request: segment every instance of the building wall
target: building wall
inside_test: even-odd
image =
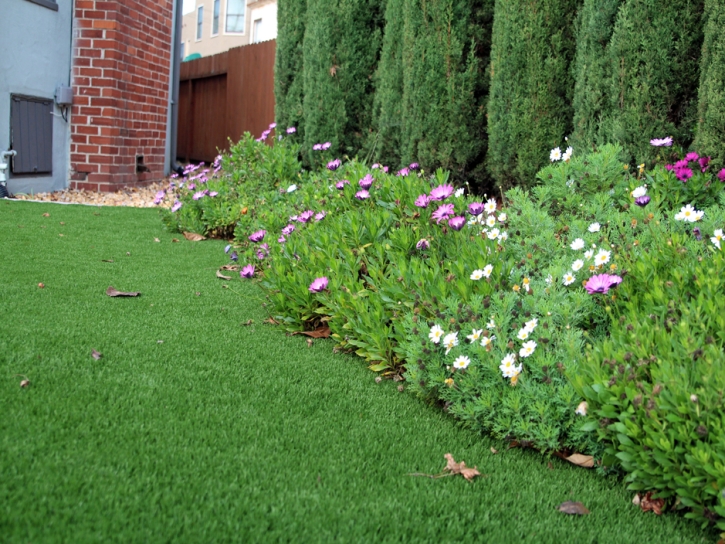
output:
[[[214,0],[196,0],[195,10],[183,16],[182,36],[181,40],[184,45],[184,57],[197,53],[205,57],[226,51],[232,48],[252,43],[254,36],[254,20],[262,19],[258,42],[275,39],[277,35],[277,0],[247,0],[243,33],[226,33],[225,23],[227,0],[220,0],[220,9],[219,32],[212,36],[213,12]],[[204,6],[202,36],[200,40],[196,40],[198,6]]]
[[[148,183],[163,178],[170,88],[171,43],[173,34],[173,0],[75,0],[72,79],[74,94],[73,116],[71,126],[71,187],[112,192],[122,187]],[[143,156],[141,168],[137,166],[137,157]]]
[[[10,119],[11,95],[16,94],[53,99],[57,85],[70,85],[72,14],[72,0],[57,0],[57,11],[26,0],[0,0],[0,82],[0,150],[8,150],[10,146]],[[53,116],[52,175],[9,176],[8,189],[11,194],[18,193],[45,192],[66,188],[68,181],[70,133],[69,122],[60,117],[61,109],[55,105],[52,110],[57,116]]]

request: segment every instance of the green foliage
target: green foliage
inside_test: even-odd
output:
[[[327,141],[332,142],[332,153],[338,155],[355,155],[362,147],[372,124],[373,74],[377,65],[382,43],[383,0],[338,0],[334,2],[327,0],[309,0],[307,4],[306,25],[303,50],[304,64],[304,97],[303,104],[305,137],[304,156],[311,164],[315,161],[311,151],[314,144]]]
[[[700,73],[698,123],[696,138],[696,148],[701,154],[712,156],[714,165],[718,168],[725,167],[725,145],[722,138],[725,133],[725,42],[723,41],[722,30],[725,26],[725,6],[721,0],[705,0],[705,16],[704,39],[700,64]]]
[[[699,58],[703,37],[701,20],[704,0],[676,0],[668,3],[665,10],[661,4],[643,0],[627,0],[620,8],[609,45],[610,83],[608,94],[610,109],[600,128],[600,139],[619,143],[624,149],[625,162],[653,162],[658,151],[647,144],[649,139],[671,136],[685,148],[692,142],[697,108],[697,88],[699,81]]]
[[[487,145],[485,107],[488,97],[488,78],[486,72],[490,54],[490,38],[494,2],[490,0],[438,0],[430,2],[407,0],[403,6],[404,26],[402,40],[402,65],[403,87],[401,117],[402,126],[401,151],[403,162],[419,162],[427,169],[432,170],[441,167],[450,171],[456,181],[472,181],[481,187],[487,184],[482,167],[485,159]]]
[[[573,113],[572,106],[574,83],[571,68],[575,53],[575,29],[576,13],[583,0],[544,0],[536,1],[512,0],[496,2],[493,27],[490,76],[490,93],[488,105],[488,124],[489,146],[487,161],[488,170],[499,185],[507,188],[513,185],[531,186],[537,172],[548,160],[546,150],[560,145],[566,135],[571,133]]]
[[[618,11],[625,0],[585,0],[579,14],[576,50],[576,57],[574,66],[575,84],[573,102],[574,116],[571,142],[575,149],[580,150],[606,143],[612,139],[600,132],[602,117],[610,111],[609,89],[611,80],[612,66],[608,49]]]
[[[307,0],[278,0],[277,5],[278,32],[276,42],[275,73],[275,118],[279,127],[295,127],[301,142],[304,138],[303,105],[303,44],[305,29]]]

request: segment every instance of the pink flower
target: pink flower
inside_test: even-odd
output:
[[[708,168],[711,157],[707,157],[703,156],[704,157],[700,157],[698,161],[701,169],[701,172],[704,173]]]
[[[306,223],[314,216],[314,212],[311,210],[307,210],[299,215],[296,220],[301,223]]]
[[[412,171],[418,170],[419,168],[419,164],[415,162],[413,163],[411,163],[408,168]]]
[[[416,207],[425,208],[427,207],[430,201],[429,197],[424,194],[420,194],[417,198],[414,204],[415,204]]]
[[[328,279],[325,277],[321,277],[315,279],[310,285],[308,290],[311,292],[320,292],[325,290],[328,286]]]
[[[332,171],[333,171],[337,169],[341,166],[341,160],[339,159],[335,159],[329,162],[328,161],[327,168]]]
[[[443,204],[432,214],[432,218],[435,219],[438,224],[442,221],[447,219],[454,214],[454,204]]]
[[[468,212],[472,215],[477,216],[484,212],[484,205],[478,202],[474,202],[468,205]]]
[[[248,238],[251,241],[255,243],[261,242],[264,238],[266,234],[266,230],[260,230],[251,234]]]
[[[458,231],[462,229],[466,223],[465,217],[461,216],[457,216],[448,220],[448,224],[453,230]]]
[[[289,235],[295,230],[295,226],[291,224],[288,224],[287,226],[283,228],[281,232],[282,232],[283,235]]]
[[[699,157],[698,153],[694,152],[691,152],[686,154],[685,159],[686,160],[689,162],[691,161],[695,161],[699,159]]]
[[[398,176],[408,176],[410,172],[409,168],[405,167],[400,170],[397,173]]]
[[[717,174],[718,180],[719,178],[721,182],[725,182],[725,168],[724,168]]]
[[[318,222],[325,218],[326,217],[326,213],[325,211],[321,211],[314,216],[315,221]]]
[[[366,174],[363,178],[359,180],[359,186],[363,189],[369,189],[372,185],[374,181],[374,179],[370,174]]]
[[[254,265],[249,264],[242,268],[240,272],[240,276],[244,278],[250,278],[254,277],[255,269]]]
[[[292,134],[296,132],[296,127],[289,127],[286,129],[286,133],[288,134]]]
[[[681,181],[685,182],[693,176],[693,171],[689,168],[681,168],[675,170],[676,177]]]
[[[436,201],[440,201],[444,200],[453,194],[454,189],[452,185],[440,185],[432,190],[430,194],[430,200]]]
[[[338,190],[343,190],[345,185],[351,183],[347,180],[342,180],[338,182],[337,182],[335,186]]]
[[[417,242],[416,247],[419,250],[423,251],[429,249],[430,245],[429,241],[426,239],[422,239]]]
[[[326,142],[322,144],[321,147],[322,150],[326,150],[330,148],[332,144],[330,143],[332,142]]]
[[[622,278],[616,275],[600,274],[599,275],[593,276],[586,282],[585,287],[589,294],[599,293],[603,294],[607,293],[610,288],[614,287],[622,282]]]
[[[650,140],[650,144],[653,146],[660,147],[668,147],[672,146],[673,142],[673,141],[672,137],[665,137],[667,138],[658,139],[654,139]]]
[[[318,150],[322,150],[322,144],[318,143],[316,144],[314,144],[312,149],[318,151]]]
[[[370,195],[368,191],[363,189],[363,190],[358,191],[355,195],[355,199],[356,198],[359,200],[363,200],[367,199],[371,196]]]
[[[172,212],[176,212],[181,208],[183,204],[179,201],[175,201],[175,202],[171,209]]]

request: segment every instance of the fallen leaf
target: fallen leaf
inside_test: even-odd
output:
[[[140,295],[140,292],[123,292],[116,290],[114,287],[110,286],[106,291],[106,295],[113,297],[135,297]]]
[[[308,337],[307,342],[308,347],[312,347],[313,343],[313,339]]]
[[[314,338],[328,338],[331,334],[330,328],[327,324],[323,324],[316,329],[312,331],[301,331],[293,332],[292,335],[302,334]]]
[[[92,349],[92,357],[96,360],[100,360],[103,356],[102,354],[94,349]]]
[[[61,222],[58,224],[62,225],[65,225],[65,222]]]
[[[196,233],[184,232],[183,233],[184,236],[187,240],[192,241],[201,241],[207,239],[202,235]]]
[[[43,288],[45,287],[44,283],[40,282],[42,283],[38,283],[38,288],[44,289]]]
[[[201,292],[196,292],[195,295],[197,296],[201,296]]]
[[[231,264],[227,264],[220,267],[220,270],[231,271],[237,271],[240,269],[240,265]]]
[[[375,378],[375,382],[379,384],[380,382],[381,384],[382,378],[381,376],[380,376],[376,376]]]
[[[643,498],[641,496],[640,507],[644,512],[653,511],[657,515],[661,515],[663,509],[665,505],[665,500],[661,498],[656,499],[652,499],[653,491],[648,491]]]
[[[264,323],[275,325],[277,325],[280,323],[273,318],[271,317],[264,321]]]
[[[244,326],[248,326],[253,324],[253,320],[251,319],[250,319],[246,322],[241,324]]]
[[[126,256],[131,256],[131,253],[130,252],[126,252]]]
[[[154,238],[154,242],[160,242],[160,239],[156,237]]]
[[[63,237],[65,235],[61,233],[58,234],[59,237]]]
[[[162,344],[165,342],[162,340],[157,340],[157,344]]]
[[[634,499],[633,497],[632,503],[637,506],[640,506],[641,502],[641,498],[639,494],[635,494]]]
[[[177,238],[172,238],[171,242],[174,243],[178,243],[179,241],[179,239]]]
[[[497,454],[498,452],[499,451],[492,447],[491,446],[490,450],[492,454]]]
[[[461,474],[466,480],[471,481],[476,476],[480,476],[480,473],[477,469],[477,467],[469,468],[471,467],[466,467],[465,462],[461,461],[460,463],[455,462],[454,458],[449,452],[444,455],[447,461],[447,464],[443,471],[449,471],[452,475]]]
[[[242,215],[246,215],[248,211],[248,207],[244,207],[241,211]]]
[[[399,385],[397,388],[400,393],[404,392],[404,387],[403,385]],[[469,468],[468,470],[470,470]]]
[[[42,217],[50,217],[50,214],[46,212],[46,213],[41,214],[44,216]]]
[[[586,468],[594,468],[594,459],[592,456],[575,453],[565,458],[568,461],[573,464]]]
[[[23,388],[27,387],[30,385],[30,381],[26,379],[25,379],[20,382],[20,387]]]
[[[551,470],[554,470],[554,467],[550,460],[547,464],[547,468]]]
[[[567,501],[558,506],[558,510],[566,514],[575,515],[583,515],[591,513],[581,502]]]
[[[216,277],[222,279],[226,280],[230,280],[233,279],[229,276],[226,276],[222,274],[220,270],[217,270],[216,273]]]
[[[103,262],[112,263],[115,261],[112,259],[105,259],[100,262]]]

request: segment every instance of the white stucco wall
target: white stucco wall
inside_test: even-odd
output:
[[[11,95],[16,94],[53,99],[57,85],[70,85],[73,0],[57,0],[58,11],[52,10],[27,0],[0,0],[0,82],[0,151],[8,150],[10,146],[10,119]],[[25,176],[9,176],[8,189],[11,194],[17,193],[44,192],[63,189],[68,186],[70,151],[70,111],[67,122],[60,117],[61,109],[54,105],[53,130],[53,175]]]

